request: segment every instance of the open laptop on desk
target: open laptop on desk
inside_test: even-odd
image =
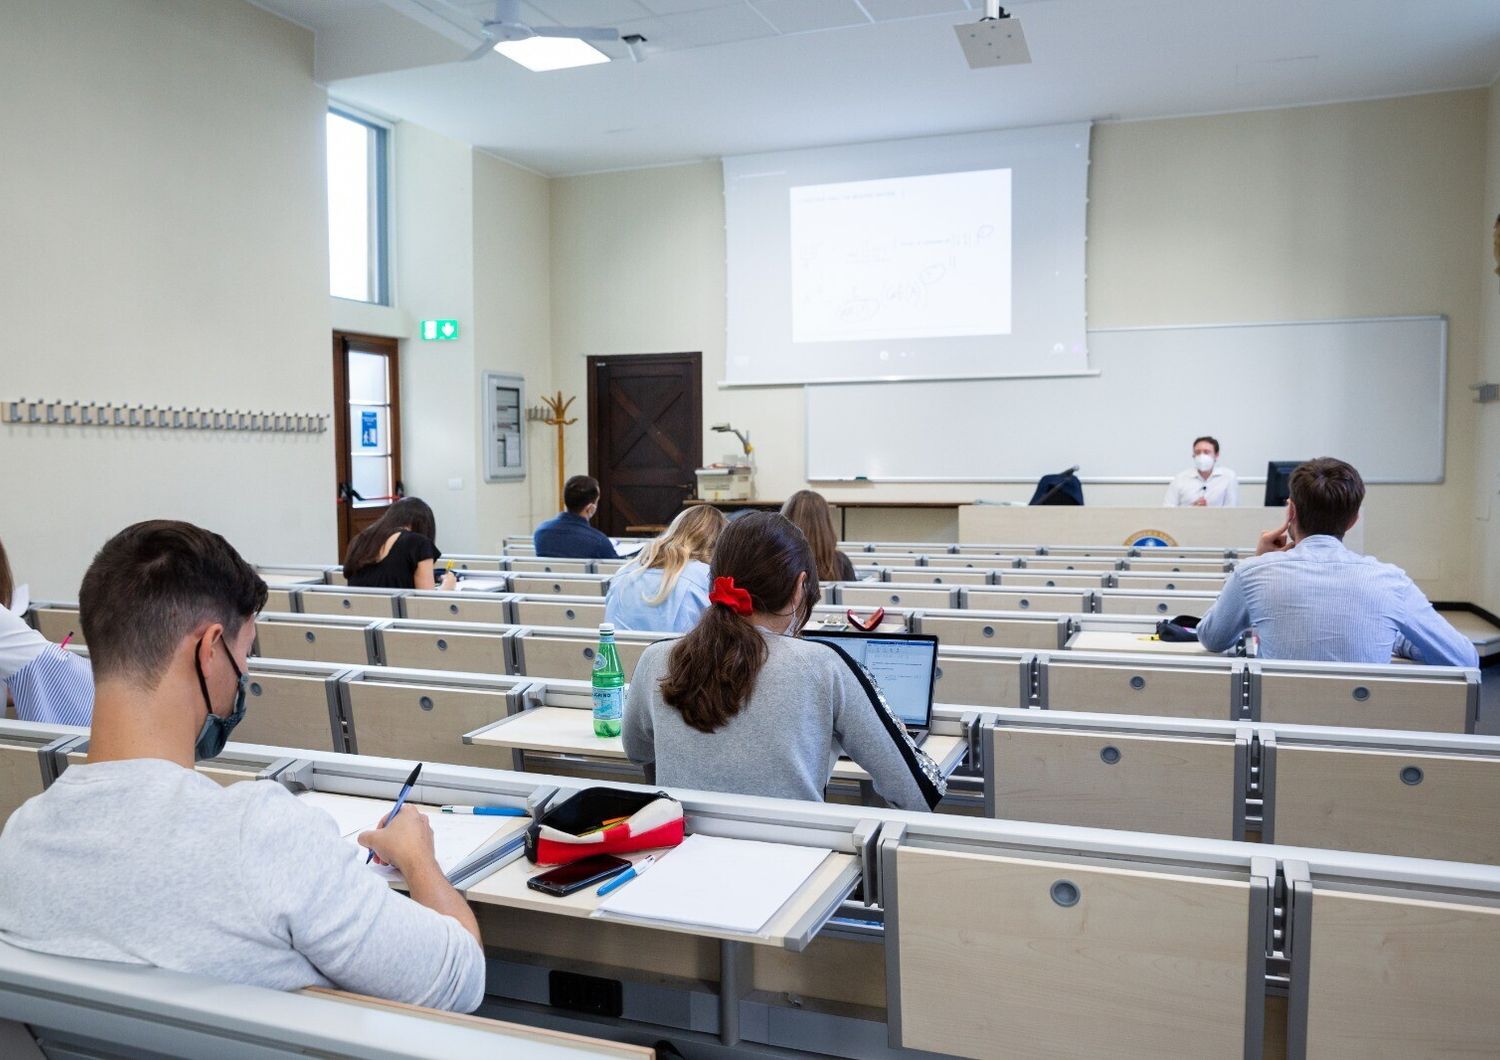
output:
[[[938,638],[933,635],[821,630],[808,630],[803,633],[804,639],[828,642],[867,669],[874,677],[892,710],[903,722],[919,746],[924,742],[929,732],[934,694]]]

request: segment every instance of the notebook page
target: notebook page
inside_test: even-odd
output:
[[[515,827],[516,819],[476,815],[444,814],[433,810],[426,815],[433,831],[435,858],[446,875],[498,833]],[[323,810],[333,816],[341,834],[364,856],[367,850],[357,845],[356,838],[360,832],[374,829],[382,816],[389,812],[394,803],[382,800],[314,791],[299,794],[300,799]],[[384,866],[384,874],[399,879],[399,872]]]
[[[752,934],[759,933],[783,905],[790,900],[830,854],[831,850],[693,834],[678,847],[664,854],[647,872],[621,887],[599,904],[599,913],[668,922]]]

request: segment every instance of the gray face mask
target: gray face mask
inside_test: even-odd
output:
[[[207,716],[196,740],[194,751],[195,761],[212,759],[222,752],[230,734],[244,716],[246,692],[249,682],[249,675],[240,669],[227,645],[221,638],[231,666],[237,676],[237,689],[234,705],[228,717],[219,717],[214,712],[198,653],[194,653],[195,667],[205,705]]]

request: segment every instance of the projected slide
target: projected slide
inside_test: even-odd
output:
[[[790,224],[793,343],[1010,335],[1012,302],[1011,169],[1007,168],[794,187],[790,188]]]

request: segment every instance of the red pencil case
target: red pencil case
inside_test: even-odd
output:
[[[602,787],[586,788],[545,811],[528,829],[525,838],[525,855],[532,864],[561,865],[597,854],[614,854],[680,845],[685,835],[682,804],[664,793],[642,793]]]

